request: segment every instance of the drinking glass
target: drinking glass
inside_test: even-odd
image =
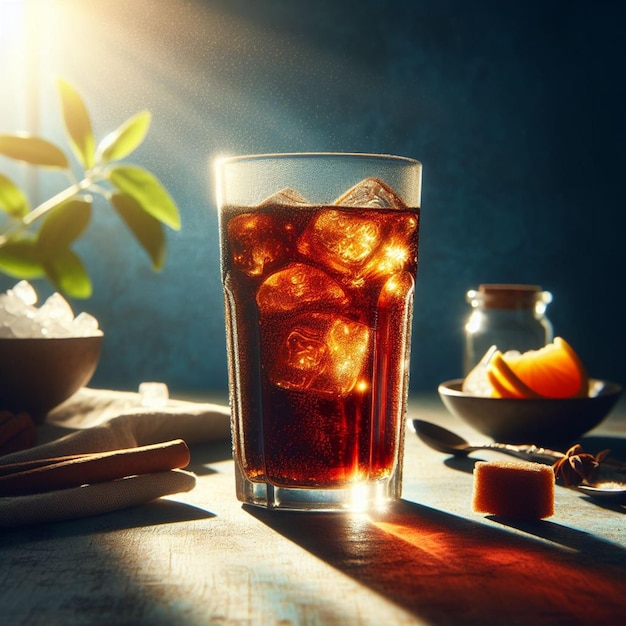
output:
[[[387,504],[401,496],[402,470],[413,298],[417,265],[422,164],[409,158],[375,154],[296,153],[242,156],[218,160],[216,167],[222,278],[224,290],[232,432],[238,500],[267,508],[327,511],[363,510]]]

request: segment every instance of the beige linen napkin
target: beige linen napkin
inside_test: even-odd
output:
[[[189,444],[193,444],[226,439],[230,436],[230,413],[228,407],[216,404],[168,400],[163,407],[142,406],[140,393],[83,388],[67,401],[52,411],[39,429],[41,444],[32,448],[0,457],[1,464],[77,454],[100,452],[153,444],[180,438]],[[195,475],[182,469],[170,471],[129,477],[119,480],[30,495],[0,497],[0,528],[64,520],[112,511],[147,502],[163,496],[191,490],[195,485]]]

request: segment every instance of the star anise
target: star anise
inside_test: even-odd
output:
[[[591,484],[602,462],[609,453],[609,450],[604,450],[595,455],[585,452],[580,444],[575,444],[566,452],[564,456],[553,464],[553,468],[556,479],[560,481],[566,487],[573,486],[577,486],[584,482]]]

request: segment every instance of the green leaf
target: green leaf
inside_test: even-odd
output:
[[[91,218],[91,202],[83,199],[74,199],[60,205],[49,212],[42,223],[38,233],[37,242],[37,250],[41,259],[45,260],[58,254],[69,247],[74,241],[80,237],[88,225]]]
[[[120,191],[134,198],[144,211],[174,230],[180,230],[180,216],[176,205],[166,190],[154,175],[138,166],[116,166],[109,171],[109,179]]]
[[[81,96],[71,84],[62,79],[56,79],[59,92],[63,117],[65,125],[70,142],[79,161],[87,169],[91,169],[95,163],[95,143],[89,114]]]
[[[27,134],[6,134],[0,136],[0,153],[10,158],[27,162],[34,165],[45,166],[65,169],[69,168],[69,162],[64,152],[54,144],[41,138]]]
[[[155,270],[161,270],[164,264],[166,253],[166,244],[162,223],[146,212],[132,196],[121,193],[111,196],[111,203],[131,231],[138,242],[148,254]]]
[[[105,163],[122,159],[132,153],[143,141],[148,131],[151,120],[151,115],[149,111],[144,111],[135,115],[129,119],[116,130],[109,134],[101,141],[97,151],[97,160]]]
[[[70,297],[81,299],[89,298],[92,294],[92,284],[89,276],[81,260],[72,250],[68,248],[62,251],[51,258],[46,260],[44,264],[47,277],[59,291]]]
[[[25,238],[11,240],[0,247],[0,271],[15,278],[28,280],[41,277],[45,274],[44,269],[39,261],[34,240]]]
[[[9,215],[16,218],[21,218],[29,212],[29,203],[24,193],[6,176],[0,174],[0,209],[4,210]]]

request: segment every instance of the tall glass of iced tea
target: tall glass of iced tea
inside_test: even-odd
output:
[[[409,158],[368,154],[296,153],[234,157],[217,162],[217,181],[233,436],[237,496],[241,501],[271,508],[330,511],[368,509],[400,497],[414,288],[417,266],[422,164]]]

